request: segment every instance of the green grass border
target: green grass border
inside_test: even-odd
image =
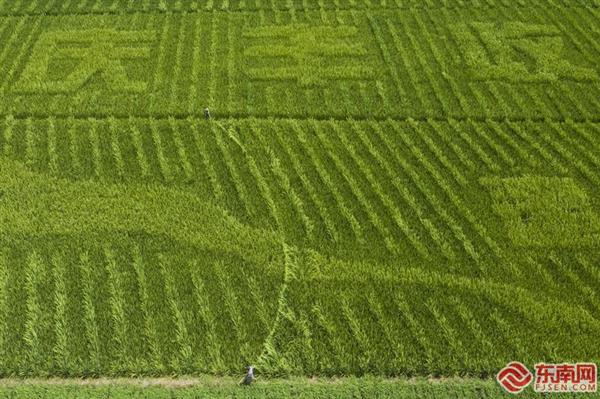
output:
[[[202,376],[198,377],[156,378],[78,379],[0,379],[0,399],[40,398],[69,399],[81,398],[100,399],[112,398],[119,399],[131,398],[164,399],[221,398],[398,398],[458,398],[471,399],[518,397],[519,398],[538,398],[543,396],[535,393],[529,388],[523,393],[516,396],[505,393],[494,380],[456,378],[434,379],[419,378],[409,379],[395,379],[372,377],[316,378],[260,379],[250,387],[238,386],[239,378],[227,377]],[[600,398],[600,394],[567,395],[555,394],[547,397],[556,398],[578,397],[585,398]]]

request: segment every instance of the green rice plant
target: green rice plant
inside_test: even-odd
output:
[[[404,139],[415,152],[425,167],[438,183],[442,189],[450,199],[452,204],[471,225],[486,244],[493,252],[497,256],[501,256],[501,250],[496,242],[491,238],[486,229],[472,214],[469,209],[465,206],[460,198],[455,192],[447,181],[431,164],[423,154],[411,144],[411,140],[408,135],[403,135]],[[467,243],[465,243],[465,248],[470,255],[477,261],[478,256],[473,248]]]
[[[458,240],[464,248],[467,254],[477,263],[478,263],[480,256],[471,242],[465,234],[461,227],[454,218],[447,213],[444,206],[440,204],[439,199],[432,194],[429,193],[429,191],[423,183],[416,183],[421,186],[421,190],[427,197],[430,202],[437,210],[438,214],[446,221]],[[413,145],[406,134],[400,131],[398,127],[394,124],[390,125],[395,129],[399,137],[403,139],[415,156],[418,159],[426,166],[428,170],[434,177],[438,177],[438,173],[435,171],[421,151]],[[412,178],[420,181],[413,169],[409,172]]]
[[[490,89],[494,96],[500,103],[511,101],[511,107],[517,110],[515,115],[522,115],[525,117],[531,117],[537,114],[537,110],[531,106],[531,102],[527,99],[525,91],[518,90],[509,82],[501,81],[497,83],[489,85]],[[546,114],[545,117],[552,117]]]
[[[520,98],[513,95],[510,84],[502,81],[488,81],[483,85],[471,86],[473,93],[477,98],[479,103],[485,103],[485,98],[482,92],[484,88],[489,92],[497,104],[496,108],[491,108],[499,111],[499,115],[514,115],[515,118],[523,118],[526,111],[523,106],[521,106]],[[510,99],[513,102],[509,103]]]
[[[316,353],[319,353],[315,348],[315,339],[308,316],[308,315],[303,312],[299,312],[298,316],[296,317],[295,324],[301,335],[301,347],[305,348],[303,364],[305,364],[304,371],[305,374],[311,374],[320,368],[317,362],[317,358]]]
[[[370,312],[372,312],[376,319],[377,325],[381,330],[385,338],[386,345],[393,354],[394,363],[392,367],[400,369],[403,368],[408,371],[410,368],[411,359],[407,357],[406,350],[401,342],[397,338],[397,334],[395,330],[395,326],[393,322],[386,313],[382,304],[375,294],[371,292],[367,296],[368,308]]]
[[[448,225],[458,238],[464,236],[459,226],[457,226],[455,221],[446,211],[437,199],[430,191],[413,168],[403,158],[396,156],[395,159],[402,168],[411,178],[411,182],[415,184],[428,201],[435,211]],[[381,129],[379,125],[373,124],[372,125],[379,138],[390,148],[394,148],[388,137]],[[443,252],[451,258],[454,258],[453,252],[450,248],[450,243],[439,244],[442,248],[446,248]],[[431,227],[429,230],[433,236],[439,236],[439,233],[434,231]],[[427,226],[430,222],[427,222],[425,218],[421,217],[422,222]]]
[[[10,22],[12,22],[10,18],[3,18],[3,20],[0,24],[0,35],[4,35],[6,32],[9,26]]]
[[[596,166],[600,166],[599,162],[598,157],[600,153],[600,142],[594,139],[593,125],[583,124],[576,124],[571,120],[567,120],[565,126],[568,126],[570,128],[570,132],[575,132],[576,136],[580,136],[584,139],[585,143],[580,144],[583,146],[586,146],[588,150],[588,157]],[[569,137],[575,142],[575,138],[572,138],[570,134],[566,136]],[[562,128],[559,132],[565,131]]]
[[[210,43],[209,57],[210,63],[209,68],[210,72],[210,76],[208,91],[208,100],[209,104],[216,104],[217,92],[217,83],[216,79],[217,73],[217,46],[218,40],[219,26],[220,14],[216,12],[211,19],[211,28]]]
[[[437,110],[437,104],[423,89],[422,85],[417,83],[420,81],[413,65],[408,56],[410,53],[404,44],[405,42],[399,35],[393,24],[388,20],[386,20],[387,29],[390,34],[396,50],[410,79],[409,79],[414,88],[418,101],[421,105],[425,115],[429,116],[431,115],[435,115]],[[370,20],[371,25],[373,26],[376,24],[372,18]]]
[[[77,143],[77,126],[73,117],[69,117],[67,120],[68,131],[69,149],[69,155],[71,171],[73,175],[79,176],[82,170],[82,166],[79,154],[79,149]]]
[[[264,299],[260,295],[260,291],[261,291],[255,278],[251,276],[247,277],[248,290],[249,292],[257,312],[258,317],[263,326],[264,330],[269,330],[271,326],[271,316],[270,318]]]
[[[596,173],[581,160],[580,156],[576,156],[551,134],[540,134],[541,137],[558,153],[572,165],[574,165],[577,170],[591,182],[597,185],[600,183],[600,179],[597,172]],[[579,148],[578,154],[586,155],[586,151]],[[558,131],[555,126],[551,124],[550,126],[556,133]]]
[[[437,121],[429,119],[428,122],[432,127],[435,134],[449,146],[460,161],[460,162],[470,170],[474,170],[476,169],[475,165],[472,160],[468,157],[466,155],[462,150],[448,135],[444,133],[443,125]],[[465,179],[458,178],[459,182]]]
[[[577,263],[591,276],[596,280],[600,280],[600,271],[593,267],[593,264],[586,255],[578,254],[576,256]]]
[[[183,50],[186,34],[185,24],[187,19],[187,14],[185,10],[179,19],[179,27],[177,37],[177,42],[175,54],[175,64],[173,74],[173,78],[171,79],[170,94],[170,109],[177,109],[179,100],[178,90],[181,79],[182,67]]]
[[[358,155],[356,149],[347,136],[345,129],[341,129],[333,122],[333,128],[340,138],[344,146],[349,152],[353,160],[360,168],[366,176],[373,189],[377,194],[379,198],[385,205],[390,215],[394,220],[397,226],[403,233],[417,252],[426,259],[429,258],[429,253],[421,241],[421,238],[416,235],[403,216],[399,208],[384,190],[369,167]],[[356,124],[353,125],[355,131],[361,128]]]
[[[486,129],[487,125],[483,127],[481,124],[471,120],[469,123],[480,138],[481,137],[487,143],[502,160],[507,167],[514,167],[516,164],[516,162],[512,156],[508,152],[504,147],[495,140],[490,135]]]
[[[400,184],[398,175],[373,144],[373,142],[365,132],[365,131],[356,125],[356,130],[361,141],[368,149],[371,154],[385,169],[389,177],[391,177],[391,183],[402,196],[405,201],[410,205],[411,209],[415,214],[433,239],[439,246],[443,254],[450,259],[454,259],[455,255],[450,245],[441,235],[439,231],[426,216],[423,207],[415,197],[404,185]]]
[[[592,245],[597,239],[598,217],[591,208],[587,194],[570,178],[531,177],[496,179],[482,179],[482,182],[492,190],[494,201],[492,207],[503,219],[511,239],[516,245],[562,247],[585,245]]]
[[[349,328],[355,344],[358,348],[360,354],[357,360],[365,369],[369,369],[375,361],[375,347],[371,341],[369,336],[361,325],[361,321],[362,317],[357,316],[351,306],[347,297],[343,297],[340,299],[341,311]]]
[[[59,155],[57,152],[57,136],[56,129],[56,123],[55,118],[49,117],[47,121],[48,122],[47,133],[47,150],[49,158],[48,166],[49,172],[53,175],[58,175],[60,167],[60,160]]]
[[[598,302],[598,296],[594,288],[590,287],[589,283],[583,280],[577,273],[577,271],[572,269],[569,263],[562,261],[556,252],[552,251],[549,255],[548,258],[560,272],[560,275],[565,277],[570,282],[572,287],[577,287],[577,291],[581,293],[581,297],[586,299],[588,306],[594,310],[597,315],[600,310],[600,306]]]
[[[350,370],[351,368],[350,362],[351,360],[349,355],[346,350],[342,336],[333,322],[328,319],[326,313],[323,312],[322,305],[316,303],[312,308],[312,317],[314,317],[317,326],[326,332],[328,346],[330,346],[330,351],[333,355],[335,359],[335,363],[340,370]]]
[[[281,371],[285,372],[289,372],[290,366],[285,359],[278,353],[275,342],[276,338],[276,334],[285,320],[286,316],[290,319],[289,315],[290,311],[288,300],[288,294],[292,284],[296,282],[299,271],[298,253],[294,248],[289,246],[284,242],[280,242],[283,254],[282,260],[284,265],[283,278],[283,282],[280,288],[276,306],[276,314],[272,326],[267,335],[262,346],[262,352],[258,358],[258,364],[264,365],[266,370],[273,372]]]
[[[226,368],[221,355],[222,351],[220,341],[216,331],[217,320],[212,310],[209,299],[210,297],[206,289],[206,286],[199,271],[201,271],[197,264],[190,264],[191,274],[194,290],[194,296],[197,306],[197,312],[204,328],[202,330],[209,357],[207,364],[202,366],[208,371],[217,372]]]
[[[208,149],[203,137],[203,132],[200,131],[201,127],[197,120],[187,120],[191,125],[191,129],[197,151],[202,159],[202,165],[208,176],[213,197],[217,203],[224,203],[225,199],[225,193],[215,169],[208,156]]]
[[[268,182],[270,179],[265,178],[259,167],[258,167],[253,155],[249,153],[236,137],[233,133],[231,129],[228,129],[228,133],[231,139],[237,144],[244,156],[252,177],[252,181],[256,181],[262,200],[266,203],[270,217],[274,220],[277,231],[284,236],[287,234],[286,225],[283,221],[283,218],[279,207],[274,200],[273,194]],[[254,126],[251,126],[251,130],[253,134],[259,136],[263,133]]]
[[[275,155],[271,155],[272,159],[271,161],[272,169],[281,186],[282,186],[294,207],[295,211],[299,214],[303,225],[304,231],[306,234],[309,242],[313,242],[317,241],[315,234],[315,224],[311,218],[306,214],[302,200],[296,191],[292,186],[288,177],[282,167],[280,160]]]
[[[94,118],[88,119],[89,125],[89,139],[91,147],[94,176],[98,179],[103,179],[105,175],[104,172],[102,162],[102,157],[100,145],[100,139],[97,132],[98,126],[98,121]]]
[[[569,18],[565,16],[565,14],[561,12],[556,13],[548,12],[542,8],[542,9],[535,11],[545,14],[545,17],[552,22],[555,26],[559,28],[581,52],[582,56],[589,62],[593,63],[595,58],[588,49],[590,47],[583,45],[580,39],[581,36],[576,36],[573,32],[574,30],[580,33],[582,32],[577,23],[571,26],[564,25],[569,22]],[[569,70],[566,66],[560,65],[561,69],[565,69],[564,73],[571,73],[575,78],[579,78],[579,75],[590,80],[598,80],[598,75],[594,71],[589,69],[579,70]],[[575,73],[576,71],[580,73]]]
[[[27,353],[25,361],[28,369],[39,370],[45,368],[47,360],[43,356],[43,331],[46,327],[47,318],[42,308],[42,303],[43,299],[40,292],[45,272],[42,257],[36,252],[31,252],[28,256],[27,260],[26,279],[26,291],[27,295],[26,304],[26,312],[25,330],[23,339],[27,347]]]
[[[437,76],[440,75],[439,71],[441,71],[441,75],[444,79],[442,80],[451,90],[444,90],[451,93],[458,103],[452,108],[456,108],[461,114],[465,114],[466,110],[470,110],[473,114],[479,113],[474,109],[475,107],[464,96],[455,79],[450,79],[441,68],[444,65],[446,57],[442,52],[436,43],[436,41],[429,31],[429,26],[436,27],[436,21],[431,20],[429,25],[421,20],[421,13],[430,16],[427,7],[425,12],[416,12],[412,9],[411,12],[412,16],[417,24],[417,26],[422,33],[425,39],[422,43],[427,43],[430,51],[435,61],[436,62],[431,65],[440,67]]]
[[[233,291],[231,285],[231,280],[229,280],[225,272],[225,264],[218,261],[213,264],[213,270],[217,278],[220,289],[223,294],[224,303],[228,318],[228,320],[235,334],[236,339],[236,343],[239,347],[239,360],[247,363],[250,359],[250,350],[247,336],[244,327],[244,323],[241,312],[240,314],[239,300]]]
[[[529,131],[533,125],[529,124],[518,124],[511,121],[507,121],[508,127],[529,145],[536,150],[547,163],[548,165],[552,166],[553,170],[562,175],[568,175],[568,170],[558,158],[549,153],[547,149],[542,146],[539,141],[534,139]]]
[[[539,163],[537,159],[532,154],[528,152],[523,148],[524,146],[518,144],[515,140],[498,122],[489,120],[488,124],[492,129],[502,140],[504,142],[511,147],[511,149],[517,153],[519,157],[519,162],[524,162],[530,166],[535,168]]]
[[[543,282],[545,287],[549,290],[553,291],[557,293],[561,291],[560,285],[556,282],[545,266],[531,256],[527,256],[527,266],[531,267],[531,270],[536,272]]]
[[[449,125],[454,128],[458,133],[461,138],[467,143],[470,148],[485,165],[493,172],[499,172],[501,168],[489,155],[486,151],[482,149],[480,145],[476,141],[472,139],[468,133],[465,133],[465,126],[458,124],[456,120],[449,119]]]
[[[415,131],[419,133],[419,137],[423,140],[439,162],[449,171],[457,182],[463,187],[467,185],[467,181],[463,174],[458,168],[451,163],[446,156],[442,151],[429,136],[424,130],[422,123],[417,123],[413,120],[409,120],[408,122]],[[435,124],[436,128],[439,128],[439,125]],[[433,122],[431,125],[434,126]]]
[[[192,57],[191,84],[191,89],[189,93],[188,106],[187,113],[193,113],[197,106],[199,100],[200,80],[200,74],[201,70],[200,66],[201,46],[202,37],[201,14],[198,14],[194,19],[194,24],[192,36],[193,36],[193,53]],[[211,17],[211,25],[213,20]]]
[[[151,92],[156,92],[159,88],[165,81],[165,65],[167,54],[165,54],[165,50],[167,47],[167,42],[170,30],[171,30],[173,22],[173,13],[167,13],[160,33],[159,52],[157,56],[157,64],[153,78]],[[158,99],[154,95],[150,99],[150,111],[160,111]]]
[[[119,139],[122,133],[118,131],[118,124],[116,119],[111,117],[107,122],[109,130],[110,138],[111,153],[113,161],[116,167],[117,177],[122,180],[126,175],[125,166],[125,162],[123,156]]]
[[[34,134],[33,120],[30,118],[25,119],[25,164],[31,168],[34,164],[37,156],[36,151],[36,147],[35,143],[36,137]]]
[[[235,25],[233,22],[233,15],[229,12],[227,22],[227,71],[227,78],[228,82],[227,89],[227,110],[231,115],[237,107],[233,100],[236,98],[236,92],[237,85],[233,84],[236,71],[236,62],[234,54],[235,42],[236,38],[235,33]]]
[[[146,154],[143,147],[142,136],[136,124],[136,120],[130,117],[128,123],[131,136],[132,142],[135,148],[137,162],[139,166],[142,178],[146,178],[150,176],[150,169]]]
[[[211,126],[211,133],[214,137],[228,173],[231,177],[236,193],[238,194],[243,208],[242,212],[250,218],[258,219],[259,211],[254,201],[252,201],[248,188],[242,177],[240,168],[234,160],[230,146],[226,142],[229,138],[224,137],[224,132],[219,128],[213,124]]]
[[[383,37],[380,27],[376,21],[371,17],[369,21],[373,30],[373,34],[377,40],[377,43],[382,53],[386,65],[389,69],[390,74],[394,82],[395,86],[394,86],[398,93],[401,98],[406,98],[407,96],[406,90],[404,89],[402,80],[400,78],[397,71],[394,67],[394,59],[388,47],[388,43]]]
[[[9,66],[9,70],[2,69],[5,75],[0,83],[0,92],[6,92],[6,86],[11,80],[15,73],[18,62],[23,56],[30,42],[39,28],[40,22],[43,20],[40,17],[36,18],[34,23],[30,25],[28,20],[31,18],[21,16],[18,20],[17,24],[8,40],[0,53],[0,65],[5,65]],[[10,62],[6,59],[16,44],[17,47],[18,55],[13,56]],[[23,28],[29,28],[27,35],[24,41],[22,37],[23,33]]]
[[[147,347],[149,351],[149,359],[152,369],[158,372],[164,371],[165,367],[162,360],[163,355],[157,332],[157,326],[154,316],[151,312],[151,306],[149,293],[150,287],[145,270],[145,266],[140,247],[137,243],[132,249],[133,266],[135,271],[138,288],[138,293],[140,300],[140,306],[144,323],[144,333]]]
[[[181,131],[175,119],[171,117],[169,120],[169,124],[173,137],[174,142],[176,147],[177,154],[187,181],[192,181],[194,177],[194,169],[191,163],[187,154],[186,147],[183,141]]]
[[[0,375],[62,376],[239,374],[241,365],[256,363],[262,375],[492,376],[510,359],[565,362],[580,359],[599,361],[593,339],[599,332],[597,296],[598,194],[600,160],[598,80],[595,8],[582,2],[470,0],[455,5],[436,0],[340,0],[150,1],[122,4],[115,0],[45,1],[0,0],[0,63],[3,67],[0,178]],[[119,59],[129,82],[109,77],[100,52],[95,62],[96,72],[82,80],[68,77],[93,61],[56,57],[56,53],[81,54],[107,40],[106,30],[136,38],[116,45],[131,50],[132,58]],[[47,49],[49,64],[36,53],[51,36],[62,39]],[[202,121],[203,106],[209,106],[214,119]],[[421,396],[436,396],[436,386]]]
[[[9,272],[6,259],[6,255],[3,250],[0,254],[0,366],[4,371],[7,367],[7,362],[5,353],[6,351],[7,340],[6,329],[9,328],[9,319],[6,317],[9,304],[8,299],[9,276]]]
[[[55,343],[53,348],[54,358],[59,370],[63,370],[70,366],[69,340],[67,320],[68,294],[66,284],[66,266],[62,254],[57,253],[53,255],[52,259],[54,286],[54,325]]]
[[[69,8],[71,4],[75,0],[68,0],[64,2],[63,2],[61,7],[61,11],[67,11]]]
[[[174,173],[165,153],[163,142],[159,128],[159,122],[154,119],[150,119],[149,122],[153,144],[160,169],[161,174],[163,179],[168,183],[172,182],[174,177],[173,175]]]
[[[513,357],[523,359],[523,357],[527,352],[521,339],[512,330],[510,325],[502,316],[498,310],[492,310],[490,314],[490,319],[495,327],[496,332],[501,338],[505,347],[508,348],[509,352]]]
[[[478,352],[472,358],[477,360],[472,362],[475,369],[482,370],[489,370],[495,368],[494,360],[504,358],[505,356],[500,355],[501,347],[497,346],[493,343],[492,339],[482,327],[477,317],[461,299],[450,296],[444,299],[447,300],[455,313],[459,316],[461,325],[468,329],[475,339],[475,343],[469,343],[469,348]],[[460,333],[461,337],[464,337],[464,333]]]
[[[291,121],[291,126],[294,131],[298,133],[298,139],[299,141],[310,158],[311,162],[314,163],[319,176],[335,199],[336,205],[351,227],[355,239],[360,243],[364,243],[365,239],[360,224],[354,215],[348,208],[342,196],[334,184],[328,170],[324,167],[312,148],[308,145],[305,133],[298,125],[295,121]]]
[[[5,125],[2,136],[3,136],[3,148],[2,148],[4,156],[11,156],[13,153],[12,145],[13,137],[13,131],[15,122],[15,118],[11,115],[8,115],[5,119],[4,123]]]
[[[373,204],[367,199],[365,193],[357,180],[353,177],[348,168],[339,157],[327,134],[324,134],[318,124],[315,124],[315,130],[320,141],[324,146],[330,150],[329,154],[333,161],[336,167],[344,177],[349,185],[352,192],[366,212],[368,217],[381,235],[388,250],[393,253],[397,253],[399,250],[396,243],[393,239],[393,235],[375,209]],[[332,123],[332,128],[336,131],[335,123]],[[405,221],[401,220],[401,224],[405,225]],[[342,133],[337,130],[338,134]]]
[[[304,166],[292,148],[288,146],[287,141],[281,136],[281,131],[277,126],[273,126],[274,135],[286,154],[290,159],[295,173],[299,178],[310,199],[315,205],[318,211],[320,217],[326,228],[328,237],[332,239],[335,242],[339,242],[340,238],[340,233],[331,213],[323,200],[322,200],[313,184],[308,179],[307,174],[304,169]]]
[[[167,268],[166,260],[163,256],[159,256],[159,263],[161,274],[163,278],[165,286],[166,300],[168,302],[170,311],[175,325],[175,339],[179,348],[179,353],[173,355],[171,359],[172,367],[176,370],[186,371],[190,369],[192,365],[192,358],[193,354],[186,320],[187,316],[179,305],[177,287],[176,283],[171,273]]]
[[[447,366],[443,363],[437,366],[440,367],[448,367],[448,370],[444,370],[446,373],[453,374],[459,371],[467,368],[469,363],[468,354],[458,336],[458,332],[453,327],[447,317],[439,310],[437,305],[433,299],[429,299],[425,304],[425,306],[432,316],[434,321],[441,331],[441,335],[448,344],[447,350],[450,350],[451,354],[447,358]]]
[[[400,293],[396,293],[393,297],[393,302],[398,309],[403,320],[406,324],[406,328],[414,340],[421,349],[420,352],[424,354],[424,358],[422,358],[417,371],[418,373],[422,370],[432,370],[435,366],[435,360],[438,356],[434,352],[430,342],[427,341],[425,331],[413,314],[410,307],[407,303],[405,298]]]
[[[457,104],[456,100],[448,95],[446,90],[441,87],[439,82],[435,77],[434,73],[431,69],[431,64],[425,61],[425,51],[423,47],[423,41],[417,39],[411,30],[411,28],[407,21],[402,20],[399,24],[403,30],[403,34],[407,37],[409,42],[418,61],[418,67],[424,72],[428,79],[427,83],[431,86],[435,97],[438,101],[441,107],[441,111],[444,115],[452,117]],[[390,31],[394,29],[388,19],[388,24],[390,27]]]
[[[123,276],[116,259],[113,249],[107,246],[104,249],[104,255],[106,262],[106,266],[108,273],[110,314],[113,325],[114,333],[112,340],[114,341],[116,362],[113,366],[116,370],[130,360],[129,345],[129,341],[126,312],[125,309],[125,284]]]

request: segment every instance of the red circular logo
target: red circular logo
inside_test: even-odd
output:
[[[497,380],[500,384],[507,392],[515,394],[519,393],[525,389],[531,382],[533,378],[532,374],[526,367],[526,366],[519,362],[511,362],[497,374]]]

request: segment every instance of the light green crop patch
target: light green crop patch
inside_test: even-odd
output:
[[[15,92],[26,93],[68,94],[76,92],[86,85],[93,77],[100,76],[107,88],[113,92],[136,93],[145,92],[148,83],[129,77],[123,62],[130,59],[141,63],[150,58],[150,51],[148,44],[155,40],[155,31],[120,31],[113,29],[88,29],[90,30],[52,31],[43,33],[34,46],[31,57],[15,87]],[[57,79],[54,75],[53,69],[59,70],[66,65],[67,73]]]
[[[499,25],[494,23],[474,22],[469,24],[460,24],[452,26],[452,30],[464,52],[464,58],[471,74],[475,80],[503,80],[513,82],[547,82],[568,79],[580,82],[598,80],[598,73],[593,69],[575,65],[568,60],[563,58],[563,51],[566,46],[560,31],[554,26],[550,25],[529,24],[520,22],[510,22]]]
[[[493,199],[492,208],[503,220],[513,243],[522,246],[553,247],[564,247],[593,246],[600,243],[600,219],[593,209],[586,194],[571,178],[543,177],[526,176],[514,178],[481,178],[481,182],[490,189]]]
[[[251,80],[291,80],[303,87],[314,86],[324,86],[329,80],[369,80],[373,78],[373,71],[370,66],[356,62],[367,55],[367,49],[358,39],[359,30],[353,26],[343,26],[337,27],[327,26],[287,25],[285,26],[268,26],[253,28],[243,33],[244,38],[249,39],[252,43],[244,52],[245,57],[258,61],[266,59],[279,59],[284,61],[275,66],[262,66],[249,68],[247,74]]]

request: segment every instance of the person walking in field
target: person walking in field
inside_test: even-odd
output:
[[[208,107],[205,107],[204,110],[204,115],[206,120],[210,120],[211,118],[211,116],[210,111]]]
[[[254,367],[252,366],[248,366],[246,375],[240,380],[239,385],[249,385],[255,380],[254,373]]]

